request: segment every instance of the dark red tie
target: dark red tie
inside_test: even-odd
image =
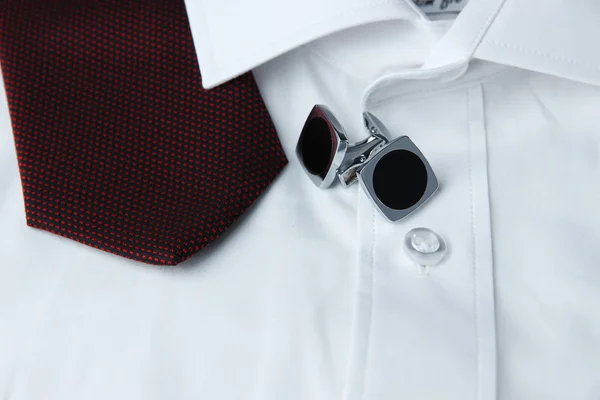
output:
[[[251,205],[287,163],[271,121],[252,76],[247,74],[212,90],[203,89],[183,0],[0,0],[0,58],[9,105],[23,189],[28,224],[121,256],[153,264],[177,264],[211,243]]]

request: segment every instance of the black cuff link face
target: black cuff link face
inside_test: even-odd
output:
[[[297,155],[305,171],[313,182],[320,188],[330,187],[337,177],[344,187],[348,187],[358,180],[372,202],[385,218],[391,221],[397,221],[409,215],[429,199],[438,188],[438,181],[429,163],[413,142],[405,135],[390,141],[390,136],[385,126],[372,113],[364,112],[363,117],[365,126],[370,136],[361,142],[349,144],[344,130],[330,110],[322,105],[316,105],[312,110],[302,130],[296,149]]]

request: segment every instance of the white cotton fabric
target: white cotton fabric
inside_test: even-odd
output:
[[[26,226],[18,171],[5,95],[0,97],[0,293],[0,397],[12,400],[67,399],[383,400],[408,399],[596,399],[600,397],[600,133],[600,53],[598,49],[600,6],[593,0],[566,4],[559,1],[471,0],[458,17],[431,21],[411,1],[325,0],[294,3],[265,0],[209,2],[188,0],[187,7],[205,87],[215,86],[255,67],[253,72],[291,163],[251,210],[221,240],[177,268],[161,268],[126,260]],[[378,214],[359,187],[319,189],[304,175],[293,149],[309,109],[316,103],[329,105],[354,141],[365,137],[360,113],[367,109],[384,122],[393,136],[408,135],[428,158],[440,182],[440,191],[414,215],[392,224]],[[403,236],[416,226],[432,229],[449,244],[446,258],[425,275],[402,251]]]

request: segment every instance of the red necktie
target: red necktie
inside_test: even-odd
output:
[[[287,163],[271,121],[252,76],[247,74],[210,91],[203,89],[183,0],[0,0],[0,57],[16,145],[28,224],[121,256],[153,264],[178,264],[212,242],[248,208]]]

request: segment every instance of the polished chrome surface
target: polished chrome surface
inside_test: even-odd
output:
[[[344,187],[348,187],[358,180],[357,173],[372,157],[388,143],[387,139],[384,139],[378,136],[373,135],[360,142],[349,145],[343,161],[338,169],[337,174],[341,183]]]
[[[314,184],[320,188],[327,188],[333,183],[337,175],[337,171],[345,158],[348,146],[348,141],[344,129],[330,110],[325,105],[315,105],[311,111],[305,123],[304,128],[313,118],[323,118],[328,124],[332,138],[335,141],[333,151],[333,155],[330,161],[325,177],[310,173],[303,162],[303,158],[301,146],[301,137],[299,140],[296,149],[297,156],[301,163],[304,170]]]
[[[383,216],[391,221],[396,221],[407,216],[424,204],[438,189],[438,181],[428,161],[413,142],[405,135],[392,140],[388,130],[382,122],[372,114],[368,112],[363,113],[364,126],[369,135],[366,139],[356,143],[349,143],[343,128],[331,111],[326,106],[316,105],[312,110],[304,126],[314,118],[320,117],[326,120],[328,124],[333,143],[332,156],[328,167],[325,176],[316,175],[309,172],[303,162],[300,138],[297,146],[296,151],[304,169],[315,185],[321,188],[329,187],[337,176],[343,187],[348,187],[358,180],[369,198]],[[409,151],[418,156],[425,166],[427,175],[427,183],[424,194],[418,202],[411,207],[403,210],[390,209],[378,199],[373,184],[373,173],[378,161],[385,155],[393,151],[402,149]]]
[[[438,182],[433,170],[425,157],[413,142],[406,136],[402,136],[391,141],[368,162],[358,173],[358,178],[361,185],[370,199],[382,215],[389,220],[393,222],[406,217],[423,205],[438,189]],[[394,209],[387,206],[376,197],[373,181],[374,170],[379,160],[387,154],[397,150],[406,150],[413,153],[419,157],[423,163],[425,167],[427,175],[427,182],[424,194],[418,202],[409,208],[400,210]],[[406,171],[398,171],[398,173],[402,173]]]

